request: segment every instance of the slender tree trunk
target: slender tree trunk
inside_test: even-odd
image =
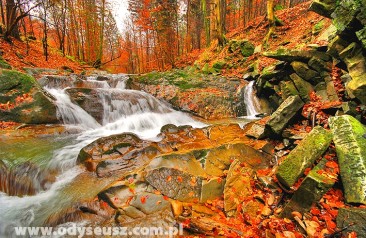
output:
[[[264,46],[267,47],[268,47],[268,43],[270,38],[274,32],[275,30],[275,23],[274,8],[273,10],[274,6],[273,0],[267,0],[267,15],[269,26],[269,28],[264,40]]]

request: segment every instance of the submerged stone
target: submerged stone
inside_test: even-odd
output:
[[[344,116],[333,117],[328,120],[333,133],[333,138],[336,148],[340,170],[341,177],[345,193],[345,198],[348,203],[357,203],[366,204],[366,138],[363,136],[366,134],[366,130],[365,126],[352,116],[348,115],[342,115]]]
[[[283,211],[280,216],[285,217],[292,218],[292,212],[295,211],[302,213],[302,214],[308,212],[313,205],[320,200],[327,191],[335,184],[336,178],[332,178],[331,176],[327,176],[326,172],[318,173],[320,170],[324,169],[327,161],[326,159],[322,159],[315,168],[311,170],[294,194],[288,204],[285,206]]]
[[[286,158],[279,166],[276,173],[276,176],[280,183],[289,188],[293,186],[304,172],[306,168],[310,167],[315,161],[317,159],[326,151],[330,144],[332,139],[332,133],[319,126],[317,126],[308,134]]]

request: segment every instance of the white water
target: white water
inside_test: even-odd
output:
[[[127,132],[131,132],[137,134],[140,138],[152,140],[158,140],[157,136],[160,132],[161,127],[167,124],[182,125],[190,125],[194,127],[202,127],[206,125],[196,121],[184,113],[176,111],[148,94],[143,92],[124,89],[126,77],[119,75],[113,79],[116,80],[114,88],[108,88],[104,82],[99,82],[93,79],[82,85],[99,86],[98,90],[100,99],[103,105],[103,122],[101,126],[95,119],[79,106],[73,103],[68,95],[66,94],[65,89],[44,88],[55,97],[58,109],[58,115],[65,125],[72,127],[76,127],[81,131],[69,145],[55,151],[51,160],[48,166],[51,169],[56,169],[61,172],[54,184],[46,191],[41,192],[33,196],[17,197],[0,193],[0,237],[13,236],[13,226],[27,226],[32,225],[39,226],[43,225],[36,222],[42,218],[37,218],[39,211],[54,209],[52,204],[58,201],[61,194],[60,190],[73,181],[75,177],[84,170],[76,165],[76,159],[80,149],[95,140],[101,137]],[[78,196],[82,197],[83,193]]]
[[[258,118],[255,116],[259,114],[260,114],[260,104],[258,99],[255,94],[254,89],[254,85],[255,81],[251,81],[245,88],[244,93],[244,102],[246,106],[247,114],[247,118],[252,119]]]

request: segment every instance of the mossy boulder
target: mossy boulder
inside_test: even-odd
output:
[[[366,92],[365,94],[366,86],[366,60],[363,54],[362,48],[356,43],[352,43],[341,52],[340,55],[341,59],[346,63],[349,74],[352,79],[346,86],[347,92],[352,98],[356,97],[360,100],[362,104],[366,105]]]
[[[234,53],[240,51],[241,55],[244,57],[248,57],[252,55],[254,53],[255,47],[250,41],[246,40],[232,40],[228,42],[229,49],[228,47],[229,53]]]
[[[291,74],[290,77],[292,80],[296,88],[299,92],[299,95],[303,101],[310,101],[310,93],[314,91],[314,90],[311,84],[303,79],[295,73],[293,74]]]
[[[318,202],[329,189],[335,184],[336,178],[333,178],[330,176],[323,170],[327,161],[326,159],[322,159],[315,168],[311,170],[294,194],[290,201],[284,208],[283,212],[281,213],[281,217],[292,218],[292,212],[296,211],[302,213],[302,214],[307,212],[310,210],[314,203]],[[325,172],[322,173],[317,173],[321,170]]]
[[[342,181],[345,193],[346,202],[351,203],[366,204],[366,137],[365,139],[366,130],[365,126],[352,116],[348,115],[342,115],[344,116],[333,117],[329,119],[329,123],[332,130],[337,153],[341,176]]]
[[[16,71],[8,70],[0,70],[0,103],[10,105],[6,108],[0,109],[0,120],[5,121],[13,121],[23,123],[36,124],[59,123],[56,114],[57,109],[52,96],[42,89],[36,80],[30,76]],[[26,100],[22,99],[26,98]]]
[[[302,107],[304,104],[300,97],[298,96],[289,96],[280,106],[270,117],[270,118],[266,124],[266,126],[269,130],[270,131],[278,135],[280,134],[290,121]]]
[[[322,80],[319,73],[311,69],[310,69],[308,65],[302,62],[296,61],[295,61],[291,63],[292,68],[293,68],[297,75],[308,82],[309,82],[313,85],[317,85],[316,84],[321,82]]]
[[[219,70],[224,69],[227,64],[225,63],[227,62],[221,61],[216,61],[213,65],[212,67],[215,69]]]
[[[312,58],[315,57],[325,61],[330,61],[331,57],[327,54],[326,53],[315,50],[292,50],[285,48],[280,48],[276,50],[278,51],[268,52],[264,52],[263,55],[267,57],[283,61],[288,62],[298,61],[306,63]]]
[[[331,15],[335,9],[337,1],[335,0],[314,0],[310,6],[309,10],[313,11],[319,14],[320,15],[330,18],[331,16]]]
[[[0,69],[12,69],[11,65],[6,62],[6,61],[1,58],[1,55],[0,57]]]
[[[303,174],[306,168],[310,167],[328,148],[332,140],[332,133],[319,126],[317,126],[299,143],[295,149],[290,152],[290,153],[277,169],[276,176],[280,183],[286,187],[291,188]]]

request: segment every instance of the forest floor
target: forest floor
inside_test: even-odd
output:
[[[298,49],[302,48],[309,44],[317,44],[321,46],[327,44],[326,38],[320,37],[331,24],[331,20],[308,10],[312,1],[309,1],[289,9],[279,10],[275,12],[276,17],[283,22],[283,26],[277,26],[274,35],[270,38],[268,48],[264,49],[261,45],[263,44],[263,40],[268,30],[268,22],[264,15],[253,20],[245,27],[239,27],[227,33],[226,37],[228,41],[235,39],[247,39],[257,47],[261,47],[261,51],[249,57],[243,67],[240,67],[222,70],[221,75],[229,77],[237,77],[241,78],[247,71],[247,66],[259,59],[260,64],[258,69],[260,70],[276,61],[276,60],[262,56],[261,52],[266,51],[273,51],[279,48]],[[196,62],[207,63],[212,66],[215,61],[223,60],[227,55],[227,46],[221,49],[214,42],[208,50],[196,50],[182,57],[177,63],[178,67],[182,68],[193,65]],[[238,58],[232,58],[230,63],[234,63],[242,56],[238,54]]]
[[[47,62],[43,52],[42,42],[35,40],[29,40],[28,44],[24,41],[20,41],[13,39],[11,43],[7,42],[2,38],[0,38],[0,56],[7,62],[16,70],[23,71],[24,73],[24,68],[43,68],[60,69],[58,70],[67,69],[72,69],[75,73],[79,73],[83,71],[82,65],[78,62],[67,56],[63,56],[63,54],[57,49],[50,47],[49,48],[48,58]]]

